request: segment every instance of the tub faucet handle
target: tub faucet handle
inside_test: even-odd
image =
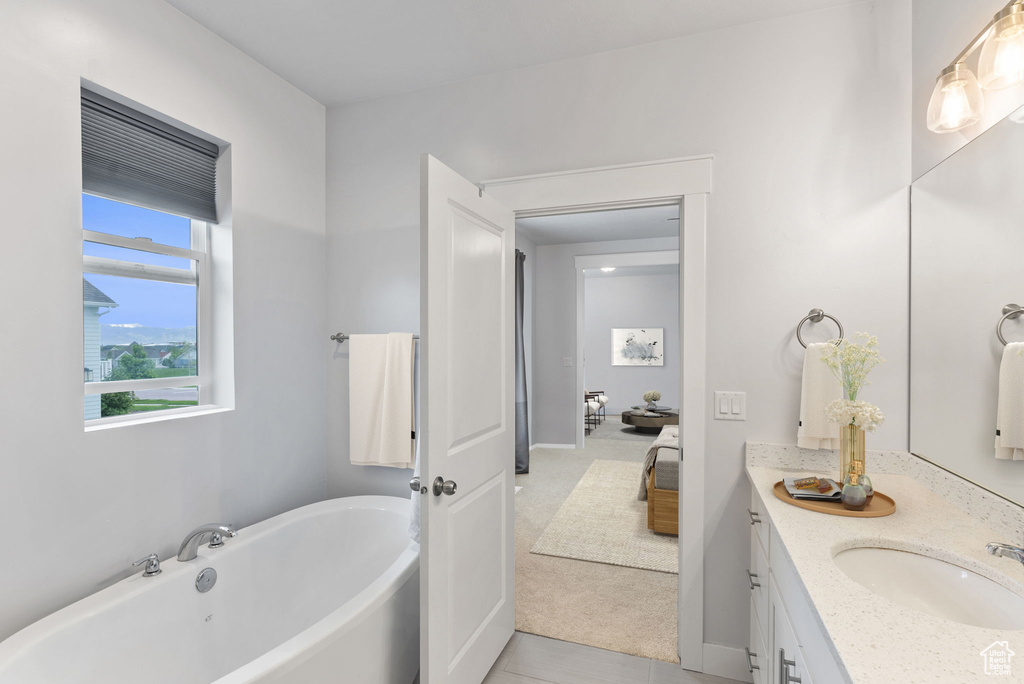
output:
[[[155,554],[151,554],[145,558],[135,561],[131,566],[136,567],[145,564],[145,570],[142,577],[151,577],[161,573],[160,562],[158,556]]]

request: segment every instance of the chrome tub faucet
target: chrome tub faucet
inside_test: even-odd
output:
[[[224,545],[223,537],[236,537],[237,533],[230,524],[219,524],[214,523],[200,526],[188,534],[179,549],[177,557],[178,561],[189,561],[195,559],[198,554],[198,547],[209,537],[209,548],[217,548]]]

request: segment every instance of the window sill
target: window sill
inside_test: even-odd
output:
[[[188,407],[177,409],[169,409],[149,414],[140,415],[136,414],[95,419],[85,422],[84,432],[94,432],[114,428],[160,422],[183,418],[208,415],[227,412],[234,409],[212,405],[204,405],[195,407]]]

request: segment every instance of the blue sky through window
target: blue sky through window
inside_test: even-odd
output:
[[[101,325],[122,327],[141,326],[164,328],[186,328],[196,326],[196,290],[194,286],[182,285],[131,278],[85,274],[85,278],[119,305],[101,317]],[[158,243],[190,249],[191,237],[191,224],[189,219],[89,195],[82,194],[82,217],[83,229],[131,238],[141,237],[149,238]],[[83,253],[88,256],[95,256],[182,268],[189,263],[181,259],[148,253],[136,252],[94,243],[83,242]]]

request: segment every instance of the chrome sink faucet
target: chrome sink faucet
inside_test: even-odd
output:
[[[986,545],[986,550],[991,554],[1000,557],[1013,558],[1024,565],[1024,548],[1014,546],[1007,544],[993,542]]]
[[[219,524],[213,523],[200,526],[188,534],[179,549],[177,557],[178,561],[189,561],[195,559],[198,554],[198,547],[209,537],[210,543],[208,548],[217,548],[224,545],[223,537],[236,537],[237,533],[230,524]]]

